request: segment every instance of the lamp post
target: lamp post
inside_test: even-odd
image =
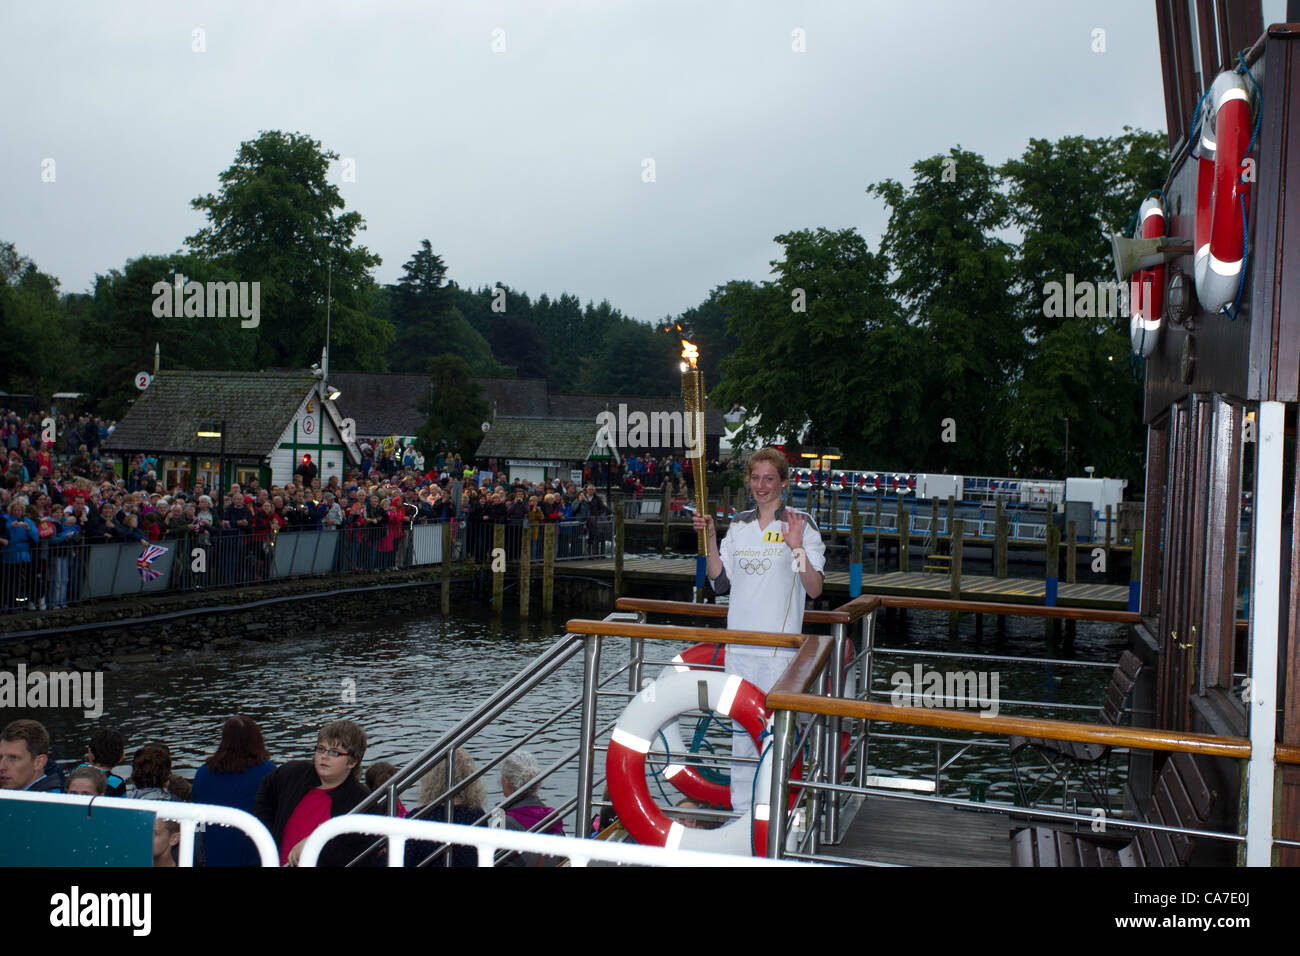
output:
[[[224,419],[217,423],[201,423],[196,434],[199,438],[220,438],[220,446],[217,482],[217,497],[218,513],[216,529],[218,533],[222,530],[222,525],[224,518],[224,458],[226,423]]]

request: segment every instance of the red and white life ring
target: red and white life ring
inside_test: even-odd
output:
[[[664,777],[677,789],[686,796],[696,801],[714,806],[730,807],[730,784],[710,780],[693,767],[670,762],[664,771]],[[660,677],[673,673],[715,666],[720,670],[725,665],[726,645],[719,643],[698,643],[688,648],[673,658],[670,666],[661,672]],[[682,753],[685,749],[676,719],[670,721],[659,729],[669,753]]]
[[[1201,124],[1194,233],[1194,268],[1197,296],[1204,310],[1215,312],[1224,310],[1236,300],[1244,264],[1243,231],[1243,198],[1248,213],[1249,184],[1243,182],[1243,166],[1250,143],[1252,124],[1252,106],[1249,92],[1241,74],[1227,70],[1217,76],[1211,87]]]
[[[698,686],[703,682],[707,692],[707,706],[717,714],[735,719],[748,733],[763,756],[767,723],[763,692],[738,676],[709,672],[680,672],[665,675],[638,694],[620,717],[612,733],[607,754],[606,777],[615,811],[633,838],[640,844],[741,855],[766,855],[772,761],[761,755],[755,779],[755,797],[752,809],[719,829],[692,829],[670,820],[651,799],[645,775],[646,756],[660,728],[680,715],[699,708]]]
[[[1133,351],[1149,358],[1156,347],[1161,327],[1166,268],[1163,263],[1151,268],[1140,270],[1132,276],[1130,288],[1130,329]],[[1166,225],[1163,205],[1157,197],[1148,197],[1140,206],[1138,234],[1140,238],[1156,238],[1166,236]]]

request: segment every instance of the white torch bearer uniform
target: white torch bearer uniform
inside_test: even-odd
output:
[[[783,505],[776,512],[775,520],[765,528],[760,528],[757,509],[737,513],[718,551],[724,573],[709,582],[717,594],[730,594],[727,627],[736,630],[801,633],[806,592],[795,566],[796,556],[784,539],[786,515],[791,510]],[[735,645],[727,646],[725,672],[735,673],[767,693],[796,654],[793,649]],[[807,568],[824,574],[825,547],[819,530],[810,515],[798,510],[805,522],[802,545]],[[754,764],[731,767],[731,796],[733,808],[743,811],[751,806]],[[745,731],[733,734],[733,755],[757,757],[754,745]]]

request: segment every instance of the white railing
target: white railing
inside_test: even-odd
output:
[[[181,838],[178,850],[180,867],[193,867],[195,834],[199,824],[212,824],[238,828],[254,842],[264,867],[279,867],[279,854],[273,838],[262,822],[247,812],[233,808],[209,804],[110,797],[0,790],[0,799],[86,806],[88,815],[97,807],[151,812],[162,818],[180,822]]]
[[[388,837],[388,867],[401,867],[405,862],[405,842],[411,839],[455,845],[471,845],[477,848],[479,867],[492,867],[495,850],[514,851],[568,859],[570,866],[585,866],[592,861],[643,866],[752,867],[806,865],[791,861],[682,850],[596,840],[586,840],[482,826],[466,826],[436,821],[393,818],[367,814],[350,814],[329,819],[316,828],[304,843],[300,860],[301,867],[315,866],[322,848],[331,838],[348,833]]]

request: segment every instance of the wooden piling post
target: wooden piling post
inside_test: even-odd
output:
[[[947,501],[946,526],[950,531],[953,526],[955,518],[955,496],[949,495]]]
[[[542,592],[542,608],[544,615],[550,615],[553,609],[554,589],[554,573],[558,530],[556,524],[546,524],[544,531],[544,542]]]
[[[614,512],[614,571],[613,594],[615,600],[622,595],[623,557],[625,540],[624,535],[624,513],[620,502]]]
[[[534,526],[526,525],[522,530],[519,567],[519,598],[521,615],[527,617],[529,612],[531,593],[531,549]]]
[[[877,491],[873,493],[874,503],[874,520],[873,522],[874,534],[873,557],[874,556],[875,573],[879,575],[880,569],[880,562],[879,557],[880,545],[881,507],[881,494]]]
[[[952,600],[961,600],[961,587],[964,523],[963,519],[955,519],[950,526],[951,530],[950,539],[951,568],[950,573],[950,596]]]
[[[1137,613],[1141,611],[1140,607],[1141,569],[1143,552],[1142,547],[1143,532],[1140,528],[1133,532],[1132,543],[1130,585],[1128,608],[1130,612]]]
[[[1112,527],[1112,506],[1108,503],[1105,508],[1105,537],[1104,542],[1107,580],[1115,580],[1112,576],[1111,565]]]
[[[1067,546],[1065,575],[1066,583],[1072,584],[1076,583],[1077,532],[1076,521],[1070,519],[1067,523]]]
[[[729,514],[731,488],[728,486],[723,488],[722,493],[721,503],[723,515],[725,516]]]
[[[1000,498],[997,507],[997,512],[995,522],[995,548],[996,552],[995,577],[1005,579],[1008,575],[1008,521]]]
[[[452,544],[451,525],[449,521],[443,523],[441,528],[442,534],[441,598],[440,607],[442,615],[447,616],[450,612],[450,589],[452,573]]]
[[[930,529],[930,534],[933,548],[937,553],[939,545],[939,524],[938,520],[939,510],[939,500],[937,496],[932,496],[930,500],[931,504]]]
[[[838,502],[838,489],[832,489],[831,495],[830,526],[830,540],[829,544],[832,549],[836,547],[837,541],[837,524]]]
[[[899,562],[899,572],[909,572],[909,557],[911,514],[901,507],[901,501],[899,505],[898,522]]]
[[[862,573],[863,527],[863,516],[855,508],[851,514],[850,573],[850,598],[861,595]]]
[[[1046,551],[1045,606],[1056,606],[1059,576],[1060,542],[1060,530],[1053,524],[1049,524],[1046,530]],[[1045,618],[1045,635],[1050,649],[1055,653],[1059,624],[1059,619]]]
[[[955,519],[950,521],[948,525],[950,532],[950,599],[955,600],[960,600],[961,594],[962,554],[964,529],[964,522],[960,519]],[[959,612],[952,611],[949,617],[949,630],[950,636],[955,636],[957,632],[960,618]]]
[[[857,484],[855,483],[852,488],[850,498],[850,512],[854,514],[858,513],[859,509],[858,502],[858,494],[859,490]]]
[[[493,612],[499,614],[502,609],[504,587],[505,525],[496,523],[493,527],[493,549],[490,557],[493,577]]]
[[[662,535],[661,551],[668,551],[670,540],[671,489],[669,482],[664,479],[661,489],[661,513]]]

